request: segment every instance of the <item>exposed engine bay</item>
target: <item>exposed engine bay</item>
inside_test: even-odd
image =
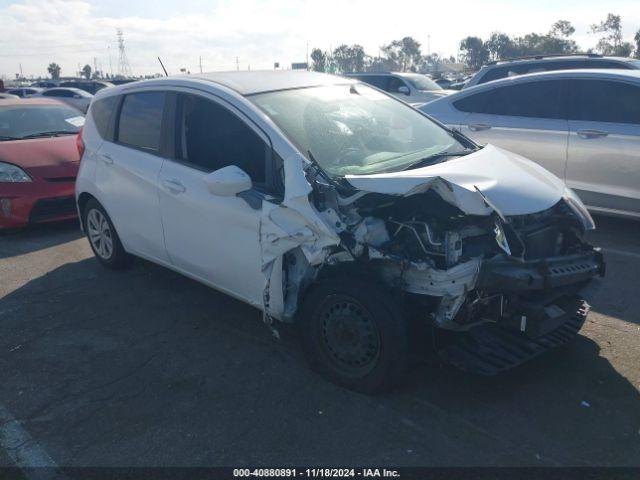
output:
[[[477,186],[460,191],[460,187],[442,178],[436,178],[427,186],[402,195],[365,191],[356,187],[347,179],[332,180],[311,164],[305,167],[305,178],[309,189],[303,188],[299,197],[272,209],[269,219],[277,221],[277,211],[285,207],[287,225],[306,211],[316,213],[323,222],[304,225],[277,238],[272,228],[264,228],[263,237],[270,235],[273,247],[280,241],[285,248],[282,255],[272,254],[272,261],[266,265],[265,313],[285,321],[292,321],[303,292],[319,277],[341,269],[347,275],[364,275],[423,302],[426,322],[442,329],[464,332],[487,322],[535,339],[547,334],[574,317],[576,307],[567,305],[593,277],[605,274],[601,253],[583,240],[586,230],[584,214],[567,198],[562,198],[550,207],[536,213],[506,216]],[[460,197],[471,198],[474,204],[464,209]]]

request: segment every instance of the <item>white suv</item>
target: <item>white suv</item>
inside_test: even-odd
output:
[[[451,364],[481,374],[496,374],[573,338],[585,320],[586,306],[577,293],[604,269],[600,254],[580,238],[594,224],[579,200],[556,177],[521,157],[493,147],[480,148],[465,137],[440,126],[416,110],[364,84],[343,78],[307,72],[237,72],[146,81],[100,91],[91,105],[79,143],[82,159],[76,187],[77,205],[90,245],[102,265],[121,269],[138,256],[167,267],[249,303],[264,312],[264,320],[276,332],[274,320],[297,323],[307,357],[314,368],[338,384],[371,393],[399,382],[408,368],[410,339],[415,339],[414,328],[430,326],[451,331],[447,343],[439,343],[438,355]]]

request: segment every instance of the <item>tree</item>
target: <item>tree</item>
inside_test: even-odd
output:
[[[464,62],[469,68],[477,70],[489,59],[489,52],[483,41],[477,37],[470,36],[463,39],[460,43],[460,49]]]
[[[407,70],[416,71],[418,66],[422,61],[421,48],[421,44],[412,37],[405,37],[400,40],[395,40],[388,44],[381,47],[381,49],[385,54],[392,65],[395,67],[394,70],[406,71]]]
[[[531,33],[515,40],[517,56],[536,55],[563,54],[568,54],[577,52],[578,48],[575,41],[550,35],[542,35],[535,33]]]
[[[48,73],[51,75],[52,79],[56,80],[60,78],[61,67],[56,63],[50,63],[47,69]]]
[[[640,59],[640,30],[638,30],[635,35],[634,38],[636,44],[635,47],[635,58]]]
[[[596,48],[599,52],[605,55],[630,56],[634,46],[628,42],[623,42],[623,38],[621,20],[620,16],[609,13],[606,19],[598,24],[591,25],[591,33],[601,33],[606,34],[598,40]]]
[[[92,69],[90,65],[86,64],[82,69],[81,73],[88,81],[91,77],[91,75]]]
[[[559,20],[553,24],[549,33],[549,36],[558,38],[561,37],[568,38],[575,33],[575,29],[571,23],[571,22],[564,20]]]
[[[485,46],[488,51],[490,60],[500,60],[516,56],[516,46],[513,40],[506,34],[499,32],[493,32],[490,37],[485,43]]]
[[[337,66],[338,70],[342,73],[360,72],[364,70],[365,59],[366,55],[362,46],[355,44],[350,46],[343,44],[333,50],[333,60]]]
[[[319,72],[325,72],[327,67],[327,54],[318,48],[314,48],[311,53],[311,58],[313,62],[313,70]]]

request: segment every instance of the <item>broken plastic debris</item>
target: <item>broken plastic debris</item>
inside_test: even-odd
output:
[[[590,403],[584,400],[581,402],[581,406],[584,407],[589,408],[591,407]]]

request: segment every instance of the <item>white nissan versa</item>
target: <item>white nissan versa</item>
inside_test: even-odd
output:
[[[297,323],[305,353],[312,367],[336,383],[367,393],[393,386],[408,368],[414,328],[434,327],[438,355],[446,362],[468,371],[491,375],[517,365],[573,338],[581,327],[589,307],[579,294],[593,278],[605,272],[601,254],[581,239],[595,225],[579,199],[555,176],[524,158],[490,145],[482,148],[463,135],[447,129],[402,102],[358,81],[310,72],[235,72],[144,81],[100,91],[92,103],[78,145],[83,154],[76,187],[77,205],[88,240],[100,263],[119,269],[139,255],[243,300],[263,311],[265,320],[273,329],[273,320]]]

